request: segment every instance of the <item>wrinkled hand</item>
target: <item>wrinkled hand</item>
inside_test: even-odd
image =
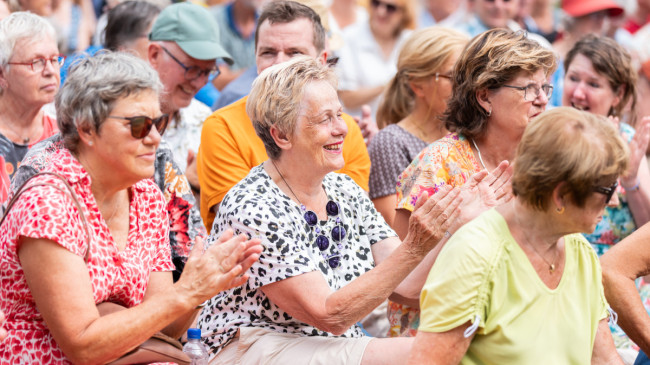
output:
[[[360,127],[362,134],[366,142],[366,145],[368,145],[373,137],[378,133],[378,128],[376,124],[372,118],[372,112],[370,106],[364,104],[361,108],[362,114],[361,118],[355,116],[354,119]]]
[[[218,242],[204,251],[204,241],[198,237],[182,273],[177,285],[198,305],[222,291],[244,284],[248,279],[247,271],[259,257],[262,250],[261,241],[257,239],[247,240],[245,235],[241,234],[233,237],[233,231],[228,229],[218,238]]]
[[[436,192],[431,198],[428,198],[428,193],[424,192],[419,196],[413,212],[409,219],[409,226],[407,236],[405,237],[404,244],[409,244],[412,252],[416,255],[425,255],[440,242],[451,225],[457,218],[460,213],[459,205],[461,204],[462,198],[460,195],[460,189],[446,185]]]
[[[621,184],[625,187],[631,187],[636,185],[638,180],[638,172],[650,141],[650,116],[645,116],[639,123],[635,134],[632,140],[629,144],[630,154],[630,161],[628,171],[621,178]]]
[[[513,170],[513,166],[507,161],[503,161],[490,173],[484,170],[472,175],[468,181],[462,186],[460,196],[462,197],[461,212],[456,221],[452,225],[451,232],[455,232],[459,228],[490,208],[504,204],[512,199],[511,180]]]

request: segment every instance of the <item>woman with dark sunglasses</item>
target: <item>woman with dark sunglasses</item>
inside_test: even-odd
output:
[[[354,116],[362,116],[362,107],[365,103],[370,106],[374,121],[379,104],[380,98],[391,78],[395,75],[398,56],[401,46],[416,26],[416,0],[371,0],[368,8],[369,20],[351,25],[343,31],[344,46],[338,51],[339,61],[337,67],[339,78],[338,88],[340,97],[346,112]]]
[[[608,305],[605,299],[598,258],[589,244],[580,233],[592,231],[601,219],[605,206],[617,204],[616,179],[627,170],[629,162],[627,146],[606,118],[569,108],[561,107],[543,113],[528,124],[517,149],[512,180],[513,199],[508,203],[489,210],[460,228],[442,249],[423,288],[420,299],[420,322],[409,364],[621,364],[607,324]]]
[[[246,271],[256,259],[260,251],[259,240],[248,240],[242,235],[234,237],[231,231],[223,232],[216,245],[204,251],[202,240],[198,240],[178,282],[172,282],[172,263],[169,240],[170,220],[162,194],[152,180],[157,148],[168,118],[160,112],[159,96],[162,86],[156,73],[146,62],[128,54],[108,52],[78,61],[72,66],[67,81],[54,101],[63,145],[50,152],[48,163],[40,170],[49,174],[35,176],[28,180],[8,206],[0,229],[1,253],[0,269],[1,310],[5,313],[8,336],[0,350],[0,363],[104,363],[117,359],[159,331],[178,339],[191,322],[197,307],[220,291],[239,285],[247,280]],[[101,317],[97,306],[105,302],[118,303],[127,309]]]
[[[59,69],[65,60],[59,53],[54,27],[42,17],[26,12],[17,12],[0,21],[0,203],[4,202],[8,194],[9,180],[14,174],[25,154],[34,144],[56,133],[58,129],[55,118],[45,110],[44,106],[52,102],[60,84]]]

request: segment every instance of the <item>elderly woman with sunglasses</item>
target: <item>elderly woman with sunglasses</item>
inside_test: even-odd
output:
[[[350,26],[343,31],[344,46],[338,51],[339,61],[337,67],[340,81],[339,86],[339,94],[347,113],[353,116],[362,116],[362,105],[369,105],[374,119],[379,105],[380,97],[397,71],[397,60],[401,46],[411,33],[416,24],[416,0],[371,0],[368,9],[369,15],[368,20]]]
[[[616,189],[618,176],[625,172],[629,162],[627,146],[606,118],[562,106],[544,113],[529,124],[521,138],[514,161],[512,188],[515,197],[510,202],[487,211],[459,229],[442,249],[423,288],[420,300],[421,312],[420,325],[410,357],[411,364],[621,364],[607,325],[608,305],[605,299],[598,257],[581,233],[593,230],[602,217],[605,205],[618,203]]]
[[[357,322],[390,296],[397,300],[415,303],[431,263],[423,259],[439,241],[458,213],[458,190],[446,189],[428,199],[423,195],[413,215],[408,236],[401,242],[374,207],[366,193],[346,175],[333,173],[343,166],[342,148],[347,132],[337,94],[334,72],[311,58],[297,57],[290,61],[268,68],[256,80],[247,103],[247,111],[270,158],[255,168],[225,195],[214,224],[213,233],[229,229],[262,239],[264,249],[259,260],[250,270],[251,279],[242,288],[223,293],[210,300],[200,314],[199,323],[214,354],[212,364],[305,364],[314,362],[333,364],[395,364],[405,361],[413,339],[372,339],[364,336]]]
[[[172,266],[168,236],[168,219],[162,194],[149,178],[153,175],[156,149],[168,119],[160,110],[159,97],[162,87],[155,72],[146,62],[128,54],[107,53],[81,60],[72,67],[67,81],[56,98],[57,118],[64,146],[51,154],[51,162],[42,171],[48,173],[34,176],[12,198],[0,228],[1,253],[0,270],[1,309],[7,318],[4,325],[9,334],[0,350],[1,363],[105,363],[116,359],[161,330],[170,337],[179,337],[189,324],[197,306],[220,291],[245,282],[247,278],[246,271],[261,250],[258,240],[248,240],[229,231],[223,233],[218,244],[204,252],[202,242],[198,241],[179,280],[172,284]],[[117,303],[127,308],[101,317],[97,305],[105,302]]]
[[[45,111],[44,106],[53,101],[60,84],[59,68],[65,60],[59,53],[54,28],[42,17],[26,12],[17,12],[0,21],[0,203],[4,202],[8,194],[9,182],[29,148],[38,142],[56,133],[58,129],[54,118]]]

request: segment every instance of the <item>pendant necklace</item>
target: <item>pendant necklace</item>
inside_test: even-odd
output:
[[[482,158],[481,152],[476,143],[474,139],[473,138],[471,139],[474,146],[476,148],[479,159],[480,162],[483,168],[483,169],[487,170],[487,169]]]
[[[340,211],[339,204],[330,199],[326,205],[326,210],[328,217],[336,217],[336,225],[331,229],[330,236],[336,244],[337,252],[334,251],[335,245],[332,245],[332,253],[328,255],[325,251],[331,246],[328,238],[318,225],[318,216],[313,210],[307,210],[306,206],[302,203],[284,177],[273,160],[269,159],[284,183],[298,202],[304,218],[307,224],[316,234],[315,244],[318,248],[324,260],[328,263],[329,267],[333,269],[341,265],[341,252],[343,248],[342,243],[346,236],[346,229],[341,225]]]
[[[547,260],[544,256],[539,253],[535,247],[531,244],[529,239],[519,220],[518,213],[515,207],[515,216],[520,229],[526,243],[548,266],[549,272],[551,274],[553,274],[556,268],[556,264],[555,263],[557,259],[557,249],[555,250],[555,254],[552,263]]]

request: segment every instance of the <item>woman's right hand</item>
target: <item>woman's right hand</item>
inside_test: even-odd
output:
[[[428,198],[428,193],[424,192],[420,195],[415,206],[414,210],[409,219],[409,227],[407,235],[403,243],[410,245],[409,249],[413,254],[424,256],[442,240],[452,224],[460,214],[460,210],[459,206],[462,200],[460,193],[460,189],[446,185],[437,191],[432,197]]]
[[[490,208],[504,204],[512,199],[511,179],[513,172],[513,166],[508,161],[504,160],[489,174],[483,170],[471,176],[461,188],[461,196],[463,199],[461,206],[461,213],[456,221],[452,225],[451,232],[454,232],[463,225],[472,220]]]
[[[198,237],[179,280],[175,285],[181,293],[191,300],[194,306],[202,304],[206,300],[211,298],[220,292],[244,284],[248,279],[247,271],[259,257],[262,250],[261,241],[257,239],[248,240],[244,234],[234,236],[233,231],[228,228],[218,239],[216,243],[204,251],[204,241]]]

